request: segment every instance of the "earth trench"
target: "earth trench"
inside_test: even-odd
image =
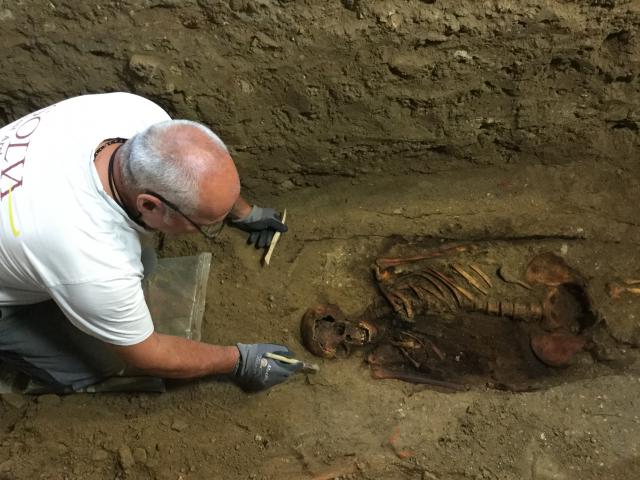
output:
[[[303,1],[271,0],[130,0],[103,2],[0,0],[0,79],[0,119],[5,123],[30,111],[73,95],[120,90],[135,92],[155,100],[175,117],[203,121],[219,133],[234,155],[248,200],[288,211],[289,232],[282,237],[269,268],[260,266],[260,254],[229,228],[211,245],[191,235],[165,239],[159,254],[167,257],[213,252],[202,338],[211,343],[280,342],[289,345],[300,357],[321,365],[317,375],[301,375],[264,393],[248,395],[229,383],[212,379],[174,384],[167,394],[3,396],[0,405],[0,478],[13,479],[389,479],[634,479],[640,477],[640,380],[636,348],[640,342],[639,298],[627,293],[614,300],[606,293],[609,281],[638,277],[640,233],[635,199],[639,191],[640,61],[640,3],[633,0],[516,1],[360,0]],[[392,247],[426,242],[496,242],[552,251],[585,274],[596,311],[618,343],[616,362],[603,365],[596,374],[531,393],[510,393],[478,388],[456,394],[392,380],[374,381],[361,355],[338,361],[314,359],[300,344],[299,321],[307,307],[319,302],[337,303],[347,312],[359,312],[379,295],[369,269],[375,258]]]

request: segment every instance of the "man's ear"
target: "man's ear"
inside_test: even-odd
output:
[[[136,198],[136,206],[141,215],[145,214],[156,215],[160,214],[160,215],[164,214],[165,206],[163,202],[155,196],[144,193],[140,193]]]

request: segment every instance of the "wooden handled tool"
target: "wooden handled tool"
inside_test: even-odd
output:
[[[319,370],[319,366],[316,364],[307,363],[297,359],[277,354],[270,352],[264,354],[265,357],[285,363],[292,364],[303,364],[300,372],[305,373],[317,373]]]

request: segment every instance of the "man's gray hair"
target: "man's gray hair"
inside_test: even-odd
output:
[[[199,123],[187,120],[169,120],[152,125],[134,136],[122,146],[122,152],[124,159],[121,163],[121,175],[123,184],[129,189],[137,193],[149,190],[161,195],[171,202],[177,205],[183,213],[190,215],[196,213],[199,199],[199,184],[203,171],[206,167],[202,163],[185,161],[179,157],[175,144],[171,145],[172,135],[187,128],[194,128],[205,135],[211,141],[227,152],[227,148],[219,137],[207,127]]]

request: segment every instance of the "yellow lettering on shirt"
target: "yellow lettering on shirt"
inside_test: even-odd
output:
[[[9,190],[8,198],[9,220],[11,229],[13,234],[16,239],[19,235],[20,237],[20,232],[15,226],[13,211],[12,198],[12,194],[13,188],[12,186]]]

